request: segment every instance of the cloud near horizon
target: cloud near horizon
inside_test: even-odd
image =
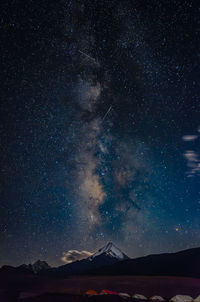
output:
[[[183,154],[183,155],[187,162],[188,171],[186,173],[187,177],[200,176],[200,155],[198,150],[199,148],[199,143],[198,145],[199,140],[197,140],[200,136],[196,134],[197,135],[186,135],[181,138],[186,142],[191,142],[194,144],[189,146],[193,146],[192,149],[186,150]],[[200,132],[200,126],[198,126],[197,131],[198,132]],[[195,144],[194,142],[195,140]],[[195,149],[197,150],[194,150]]]
[[[66,252],[63,252],[63,254],[61,258],[61,261],[67,264],[70,263],[74,262],[75,261],[84,259],[91,256],[92,255],[94,254],[88,251],[83,250],[83,251],[74,250],[70,250]]]

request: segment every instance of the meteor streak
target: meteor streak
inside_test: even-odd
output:
[[[111,110],[112,109],[112,105],[111,105],[105,114],[102,120],[103,122],[104,120]]]
[[[80,53],[87,57],[96,63],[97,63],[96,60],[87,54],[85,53],[80,50],[78,50],[79,52]]]

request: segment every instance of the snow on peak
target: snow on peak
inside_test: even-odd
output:
[[[119,260],[123,260],[128,258],[124,253],[111,242],[108,242],[105,246],[101,248],[95,253],[90,257],[90,260],[92,260],[96,257],[102,254],[106,254],[106,255],[111,257],[116,258]]]

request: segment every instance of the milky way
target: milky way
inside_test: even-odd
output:
[[[199,147],[199,129],[198,42],[198,20],[196,4],[192,1],[125,1],[62,1],[53,2],[25,3],[13,1],[4,5],[1,25],[3,58],[1,69],[4,87],[1,92],[1,181],[0,226],[1,264],[19,264],[45,258],[50,264],[68,263],[87,256],[107,242],[111,240],[130,256],[134,257],[152,253],[169,252],[200,245]]]
[[[131,240],[131,234],[141,227],[138,217],[142,215],[146,205],[143,199],[144,192],[148,185],[150,169],[147,164],[148,160],[148,153],[144,156],[144,147],[133,137],[116,137],[116,131],[113,130],[116,120],[114,115],[115,111],[115,98],[117,98],[116,91],[111,87],[109,71],[94,54],[96,41],[86,17],[83,24],[77,28],[73,29],[73,33],[77,38],[77,42],[73,42],[74,47],[79,50],[76,63],[79,67],[79,72],[72,86],[72,100],[76,109],[68,132],[74,133],[68,137],[73,145],[72,155],[68,157],[67,162],[74,166],[69,172],[69,178],[74,184],[73,189],[70,182],[68,187],[70,192],[75,196],[72,207],[74,211],[74,227],[71,233],[82,242],[83,246],[90,243],[93,248],[100,243],[110,239],[117,230],[118,236],[114,236],[115,240],[119,240],[123,236],[127,240]],[[72,10],[78,11],[83,17],[87,6],[78,7],[74,5]],[[113,226],[113,220],[117,221],[119,226]],[[112,231],[107,234],[110,227]],[[77,14],[73,20],[77,19]],[[84,239],[82,235],[84,229]]]

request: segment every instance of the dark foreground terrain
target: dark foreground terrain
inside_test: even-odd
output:
[[[123,299],[117,296],[99,296],[88,298],[82,294],[90,288],[99,292],[103,289],[106,289],[119,292],[124,292],[132,295],[136,293],[142,294],[149,298],[153,295],[160,295],[165,298],[168,299],[175,295],[180,294],[190,295],[194,298],[200,294],[200,279],[179,277],[137,276],[75,276],[64,279],[52,279],[44,277],[39,277],[32,274],[17,274],[13,273],[0,274],[0,302],[11,302],[22,301],[24,302],[57,301],[124,301]]]

